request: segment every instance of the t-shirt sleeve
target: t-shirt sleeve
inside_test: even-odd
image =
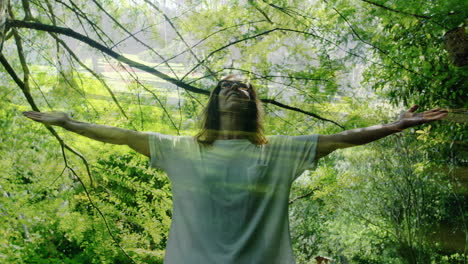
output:
[[[302,136],[274,136],[274,146],[277,157],[282,166],[284,166],[289,175],[291,183],[297,178],[306,170],[314,169],[316,165],[316,148],[318,139],[318,135],[306,135]]]
[[[296,136],[292,137],[293,146],[295,147],[295,151],[297,151],[297,170],[300,174],[297,177],[301,174],[306,170],[310,170],[315,168],[316,164],[316,150],[318,139],[318,135],[308,135],[304,136]]]
[[[150,167],[157,167],[162,169],[166,169],[167,160],[169,155],[174,151],[175,143],[178,137],[170,135],[166,135],[154,132],[150,132],[149,135],[150,159]]]

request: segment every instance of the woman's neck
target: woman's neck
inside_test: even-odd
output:
[[[218,135],[218,139],[244,139],[248,138],[248,132],[245,131],[247,126],[246,118],[241,116],[237,113],[232,113],[224,112],[226,113],[221,113],[220,118],[220,126]]]

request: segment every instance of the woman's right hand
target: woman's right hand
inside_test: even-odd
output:
[[[64,125],[67,121],[71,120],[69,116],[66,114],[67,113],[54,111],[55,112],[43,112],[29,111],[25,111],[27,112],[23,112],[23,115],[35,121],[48,125],[53,125],[60,126]]]

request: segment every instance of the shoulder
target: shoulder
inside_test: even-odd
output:
[[[310,141],[315,142],[319,139],[317,138],[321,135],[316,134],[313,134],[309,135],[301,135],[297,136],[281,135],[275,135],[267,136],[267,139],[269,143],[275,144],[282,143],[304,142],[308,142]]]
[[[147,132],[150,144],[165,145],[169,145],[173,147],[180,146],[192,146],[197,143],[195,137],[191,136],[181,136],[164,134],[156,132]]]

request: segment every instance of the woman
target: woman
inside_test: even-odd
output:
[[[261,263],[278,264],[295,263],[289,234],[288,211],[288,198],[292,182],[306,170],[314,167],[318,159],[327,155],[337,149],[366,144],[410,127],[441,119],[447,115],[447,111],[438,108],[421,113],[414,113],[418,106],[414,106],[394,123],[350,130],[331,135],[277,136],[264,137],[261,121],[261,105],[253,86],[231,75],[219,82],[211,94],[205,113],[202,129],[195,137],[163,135],[155,132],[141,132],[101,125],[91,124],[72,120],[65,113],[57,112],[42,113],[36,112],[24,112],[25,116],[48,125],[56,125],[89,138],[108,143],[126,145],[151,159],[151,166],[160,168],[166,171],[171,181],[173,194],[173,218],[166,250],[165,263],[171,264],[200,263],[242,264],[247,263],[257,264]]]

